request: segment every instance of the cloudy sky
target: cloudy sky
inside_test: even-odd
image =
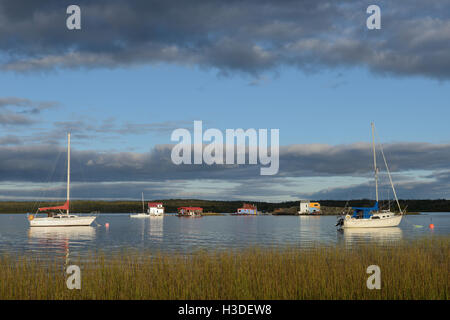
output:
[[[450,2],[445,0],[375,1],[290,0],[198,1],[100,0],[94,1],[34,0],[0,0],[0,200],[17,199],[64,198],[66,133],[72,131],[72,194],[74,198],[138,199],[142,191],[151,199],[187,198],[276,201],[310,199],[341,199],[374,198],[370,142],[370,122],[374,120],[401,198],[450,198]],[[277,176],[259,176],[259,165],[224,166],[173,165],[170,158],[173,142],[169,139],[174,128],[193,130],[193,120],[203,120],[204,129],[280,129],[280,170]],[[75,3],[81,7],[82,30],[66,29],[66,7]],[[381,30],[368,30],[366,7],[375,3],[381,7]],[[391,197],[386,176],[382,175],[381,197]]]

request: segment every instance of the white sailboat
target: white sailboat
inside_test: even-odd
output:
[[[337,226],[344,229],[349,228],[367,228],[390,227],[395,227],[399,225],[402,219],[403,213],[398,200],[394,185],[393,184],[392,179],[382,147],[380,146],[386,168],[395,199],[399,209],[399,215],[389,210],[379,210],[378,201],[379,203],[378,188],[378,171],[376,159],[375,137],[374,130],[375,132],[374,123],[372,123],[372,136],[373,140],[372,144],[373,150],[373,158],[375,174],[376,202],[373,207],[353,207],[353,215],[348,214],[344,217],[340,217],[336,225]]]
[[[70,212],[69,206],[70,200],[70,133],[68,133],[68,156],[67,179],[67,196],[65,204],[61,206],[49,207],[38,208],[38,212],[47,212],[47,217],[37,217],[37,214],[28,214],[28,220],[31,227],[55,227],[78,226],[88,226],[92,224],[96,218],[96,216],[80,216],[68,213]],[[52,213],[56,211],[59,213]]]
[[[142,191],[142,213],[132,214],[131,213],[130,218],[146,218],[150,216],[148,212],[145,212],[144,200],[144,196]]]
[[[136,218],[157,217],[163,217],[164,215],[164,210],[163,203],[158,202],[148,203],[149,207],[147,211],[145,211],[144,202],[144,196],[142,192],[142,213],[132,214],[129,216],[132,218]]]

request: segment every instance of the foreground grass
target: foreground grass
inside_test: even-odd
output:
[[[384,299],[449,299],[449,236],[444,238],[426,239],[404,244],[394,248],[385,248],[374,245],[363,246],[352,249],[320,247],[305,251],[292,248],[277,250],[256,248],[233,252],[198,252],[190,256],[162,254],[154,256],[149,254],[139,255],[131,253],[109,256],[102,254],[93,256],[91,262],[79,262],[82,272],[82,290],[67,290],[63,263],[56,261],[48,263],[27,257],[13,258],[0,255],[0,299],[210,299]],[[368,265],[381,266],[382,290],[368,290],[366,286]]]

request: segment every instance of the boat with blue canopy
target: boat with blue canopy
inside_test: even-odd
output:
[[[389,178],[393,193],[399,209],[399,215],[389,210],[380,210],[379,206],[378,185],[378,173],[375,143],[375,128],[372,122],[372,135],[373,141],[372,145],[373,149],[373,157],[375,176],[376,200],[373,207],[352,207],[353,211],[353,215],[347,214],[343,217],[339,217],[336,226],[343,229],[348,228],[365,228],[388,227],[395,227],[399,225],[402,219],[403,213],[399,203],[387,162],[381,144],[380,148]]]

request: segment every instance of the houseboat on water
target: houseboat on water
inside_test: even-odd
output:
[[[235,215],[256,215],[258,214],[257,207],[254,205],[244,203],[242,208],[238,208],[236,213],[232,214]]]
[[[178,216],[183,217],[201,217],[203,213],[203,208],[199,207],[179,207],[178,210]]]
[[[308,200],[303,200],[301,201],[300,202],[300,209],[298,212],[299,215],[320,215],[321,213],[320,203],[316,202],[312,202]]]
[[[147,213],[151,216],[163,216],[165,212],[164,212],[165,210],[163,204],[164,203],[156,202],[149,202],[148,204],[148,208]]]

